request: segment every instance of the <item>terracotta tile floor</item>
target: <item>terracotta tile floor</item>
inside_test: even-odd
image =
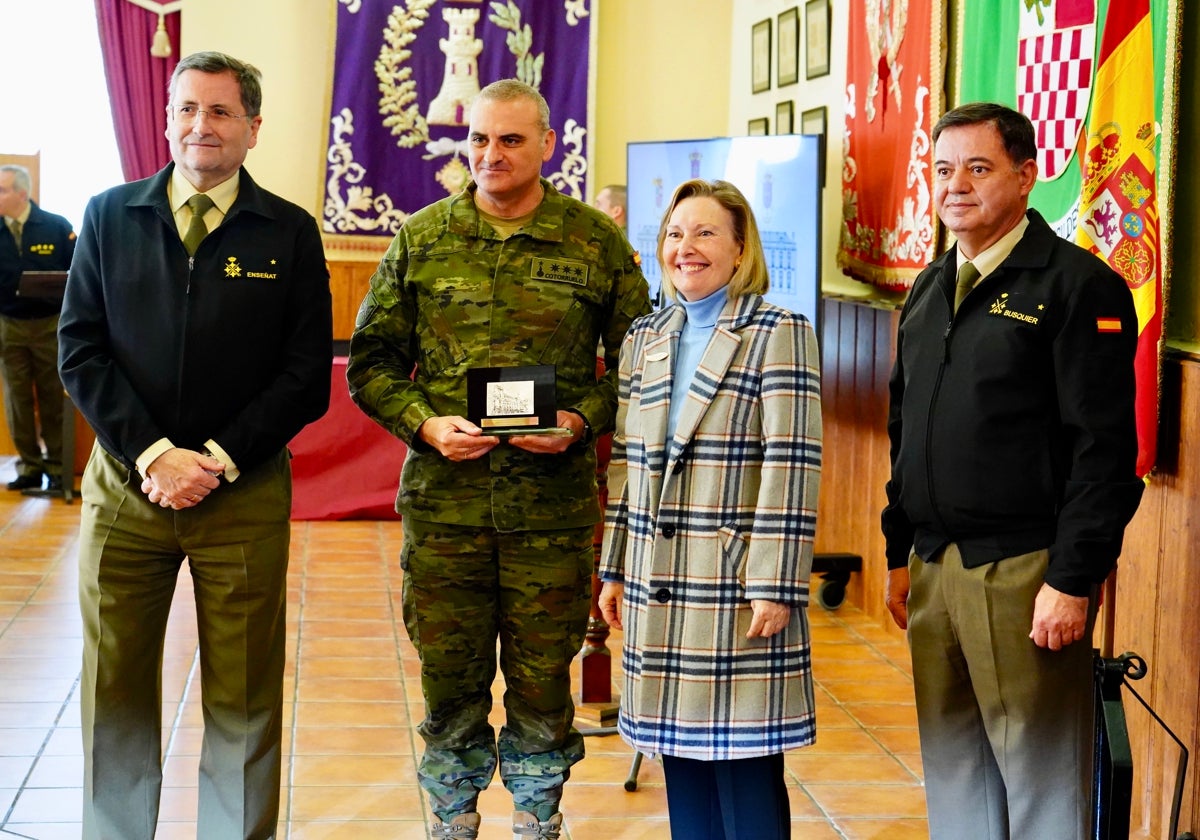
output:
[[[279,837],[420,840],[430,815],[415,782],[414,763],[421,745],[413,727],[422,716],[417,661],[400,620],[399,524],[372,522],[295,523],[293,527],[283,802]],[[81,759],[77,688],[81,631],[76,602],[76,541],[79,506],[0,490],[0,837],[79,838]],[[811,840],[927,837],[907,647],[850,605],[833,612],[811,609],[818,713],[818,743],[787,756],[795,839]],[[617,736],[588,737],[588,757],[576,767],[564,798],[565,840],[666,840],[668,833],[662,771],[656,760],[644,761],[634,793],[624,789],[633,754]],[[190,608],[190,578],[182,574],[169,629],[164,666],[164,785],[158,837],[170,840],[195,836],[197,767],[201,732],[194,621]],[[505,838],[511,803],[498,780],[481,798],[485,838]],[[0,483],[13,478],[12,464],[0,459]]]

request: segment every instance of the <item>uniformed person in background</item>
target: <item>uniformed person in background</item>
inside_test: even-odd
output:
[[[347,372],[352,397],[367,414],[409,445],[396,507],[403,516],[404,619],[421,659],[426,716],[419,729],[427,747],[417,772],[436,816],[432,838],[476,838],[480,821],[475,802],[497,769],[514,800],[514,830],[524,837],[558,839],[562,820],[558,805],[571,767],[585,755],[581,734],[573,727],[569,666],[583,641],[590,605],[594,525],[599,521],[594,436],[612,430],[615,415],[617,355],[630,322],[650,310],[646,281],[621,230],[599,211],[560,193],[539,173],[556,146],[546,101],[535,89],[515,80],[503,80],[484,87],[471,108],[469,138],[472,181],[465,190],[410,215],[378,267],[357,317]],[[489,436],[467,418],[467,370],[473,367],[555,364],[558,422],[571,436]],[[489,720],[499,638],[506,721],[497,738]],[[597,342],[604,346],[606,376],[596,379]]]
[[[594,202],[594,206],[610,217],[624,231],[627,227],[626,213],[627,199],[627,190],[625,185],[612,184],[602,188],[597,194]]]
[[[0,371],[2,375],[6,420],[19,457],[17,477],[6,485],[9,490],[40,491],[45,474],[49,493],[62,493],[63,449],[62,420],[64,407],[63,390],[57,367],[58,348],[57,331],[61,301],[18,296],[20,274],[32,270],[66,271],[70,266],[76,239],[70,223],[64,217],[46,212],[30,199],[31,181],[27,168],[10,163],[0,167],[0,216],[5,217],[0,229]],[[66,467],[70,476],[73,470],[73,450]]]

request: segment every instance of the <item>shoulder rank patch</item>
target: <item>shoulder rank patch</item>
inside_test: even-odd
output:
[[[584,262],[562,259],[533,258],[531,273],[531,279],[555,282],[563,282],[581,286],[586,286],[590,266]]]

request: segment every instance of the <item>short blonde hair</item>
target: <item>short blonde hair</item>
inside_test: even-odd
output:
[[[660,265],[663,289],[672,300],[677,299],[677,292],[670,279],[669,269],[663,259],[663,247],[668,223],[676,207],[684,200],[697,197],[708,197],[717,201],[732,216],[734,237],[742,248],[741,260],[727,287],[728,297],[734,298],[749,294],[765,294],[769,287],[768,269],[756,221],[748,201],[735,184],[722,180],[707,181],[700,179],[693,179],[680,184],[676,189],[662,219],[658,237],[657,258]]]

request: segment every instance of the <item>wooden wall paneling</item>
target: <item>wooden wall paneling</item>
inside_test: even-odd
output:
[[[350,339],[359,307],[369,287],[369,282],[377,264],[358,261],[330,261],[330,284],[333,312],[334,340],[345,341]]]
[[[825,429],[821,508],[818,521],[817,551],[850,552],[864,557],[863,573],[852,578],[846,597],[873,616],[884,619],[886,611],[883,605],[884,567],[883,543],[878,524],[888,471],[888,450],[886,436],[887,382],[893,351],[895,313],[846,302],[825,300],[823,314],[823,411]]]
[[[1200,442],[1180,433],[1180,427],[1191,430],[1200,414],[1200,364],[1170,358],[1164,362],[1159,470],[1147,487],[1139,510],[1127,531],[1117,582],[1114,652],[1135,651],[1146,658],[1150,676],[1132,686],[1184,742],[1192,755],[1178,829],[1200,831],[1200,792],[1195,763],[1200,747],[1196,724],[1200,708],[1198,693],[1200,658],[1200,622],[1193,593],[1200,591],[1200,569],[1196,568],[1195,556],[1200,532],[1200,474],[1195,465],[1200,454]],[[1179,748],[1135,700],[1127,695],[1125,704],[1134,761],[1134,791],[1129,836],[1151,840],[1171,840],[1169,825]]]
[[[890,446],[886,428],[889,403],[888,384],[895,355],[895,339],[898,312],[874,309],[874,335],[875,351],[870,392],[866,392],[871,408],[871,416],[869,426],[872,473],[869,497],[870,527],[864,537],[863,545],[864,567],[864,585],[867,589],[867,612],[882,619],[885,626],[898,634],[904,635],[894,624],[886,610],[884,599],[886,580],[885,544],[880,527],[880,515],[886,503],[886,483],[890,475]]]
[[[853,584],[860,589],[859,602],[867,612],[871,613],[880,597],[879,577],[868,561],[872,533],[878,530],[878,511],[871,510],[879,490],[878,484],[879,470],[873,459],[875,453],[870,443],[873,437],[873,426],[877,418],[871,398],[874,388],[875,356],[881,350],[876,345],[875,323],[877,310],[863,306],[848,306],[855,317],[855,357],[852,364],[854,387],[852,406],[854,437],[855,442],[851,488],[854,510],[848,541],[852,552],[864,557],[863,572]]]
[[[1150,670],[1146,679],[1132,683],[1135,691],[1154,707],[1159,679],[1158,582],[1160,576],[1161,480],[1157,479],[1146,490],[1137,514],[1127,530],[1116,575],[1115,618],[1113,632],[1113,656],[1132,651],[1144,657]],[[1156,725],[1140,704],[1126,692],[1124,702],[1134,765],[1134,799],[1130,817],[1130,837],[1153,838],[1151,823],[1152,813],[1144,806],[1152,797],[1151,789],[1156,782],[1154,732]]]
[[[1200,532],[1200,440],[1194,436],[1178,438],[1179,455],[1174,473],[1164,477],[1161,507],[1162,511],[1161,573],[1158,578],[1157,657],[1154,703],[1157,712],[1189,749],[1194,760],[1200,753],[1200,741],[1197,730],[1198,692],[1200,685],[1200,616],[1196,595],[1200,590],[1200,567],[1197,563],[1197,536]],[[1152,809],[1151,828],[1162,826],[1156,834],[1166,838],[1179,748],[1157,727],[1152,731],[1156,765],[1148,768],[1155,776],[1148,808]],[[1189,363],[1180,368],[1178,418],[1200,418],[1200,365]],[[1197,799],[1200,793],[1194,764],[1189,775],[1191,782],[1181,810],[1179,829],[1197,831]]]
[[[818,506],[818,522],[814,548],[819,552],[837,551],[838,538],[837,527],[844,510],[845,500],[843,492],[844,486],[837,478],[847,468],[840,460],[841,453],[853,442],[848,436],[844,446],[840,439],[842,425],[838,413],[843,388],[840,373],[843,354],[839,305],[835,302],[826,300],[824,304],[821,341],[822,385],[822,415],[823,427],[821,484]]]

